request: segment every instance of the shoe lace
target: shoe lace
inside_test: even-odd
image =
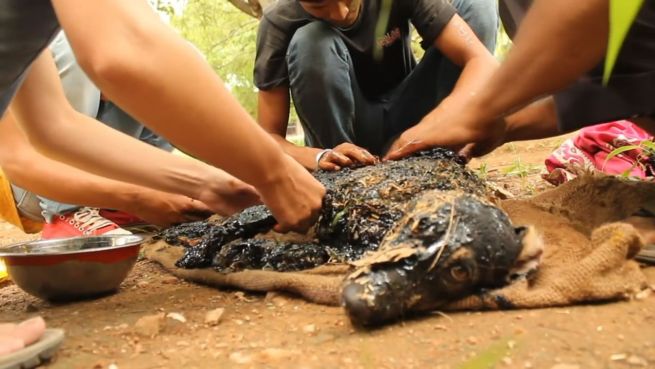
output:
[[[79,210],[73,215],[73,219],[76,224],[85,234],[90,233],[99,229],[109,226],[115,225],[115,223],[101,216],[98,208],[92,208],[84,207]]]

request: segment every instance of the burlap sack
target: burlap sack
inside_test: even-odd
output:
[[[575,180],[527,200],[504,200],[501,205],[516,225],[534,225],[541,234],[545,245],[541,266],[534,279],[515,283],[506,287],[466,298],[449,305],[446,310],[477,309],[528,308],[568,305],[586,302],[608,301],[628,298],[647,287],[647,282],[637,263],[631,259],[642,247],[641,240],[632,226],[618,222],[641,208],[655,209],[655,184],[624,181],[611,177],[590,175]],[[312,302],[329,305],[339,305],[342,279],[353,269],[347,265],[329,265],[301,272],[280,272],[253,270],[222,275],[210,268],[188,270],[177,268],[173,264],[182,254],[182,249],[159,241],[144,247],[146,257],[159,263],[171,273],[186,280],[218,287],[227,287],[252,291],[283,291],[298,295]]]

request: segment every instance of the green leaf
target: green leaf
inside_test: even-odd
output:
[[[650,155],[654,155],[655,153],[655,142],[646,140],[648,141],[642,141],[641,146],[647,151],[648,151]]]
[[[603,76],[603,84],[607,84],[619,54],[623,42],[643,3],[643,0],[610,0],[609,19],[610,24],[609,31],[609,36]]]
[[[641,147],[637,145],[626,145],[628,146],[623,146],[616,149],[615,149],[609,153],[605,160],[603,164],[603,170],[607,162],[616,156],[627,151],[638,149],[642,148]]]

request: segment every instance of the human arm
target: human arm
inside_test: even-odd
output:
[[[203,202],[216,212],[226,215],[258,201],[258,195],[252,187],[218,169],[197,161],[174,156],[168,153],[145,144],[110,128],[74,110],[66,99],[50,51],[45,51],[36,60],[10,107],[10,111],[25,130],[33,146],[52,158],[61,160],[98,175],[109,177],[168,192],[180,194]]]
[[[56,0],[52,2],[61,25],[67,33],[80,65],[106,96],[134,117],[187,152],[229,172],[244,181],[254,185],[279,222],[279,230],[304,229],[316,219],[324,193],[324,187],[294,161],[287,157],[271,138],[262,130],[230,94],[218,77],[200,55],[169,27],[164,24],[145,2],[126,0],[106,0],[90,2],[79,0]]]
[[[261,127],[278,143],[285,153],[292,157],[307,169],[312,170],[316,170],[315,156],[322,149],[308,147],[298,146],[286,140],[286,132],[288,124],[290,105],[290,95],[288,86],[284,85],[265,90],[259,90],[258,95],[258,120]]]
[[[375,164],[376,158],[366,150],[350,143],[343,143],[322,155],[317,164],[316,158],[323,149],[299,146],[285,139],[289,115],[290,97],[288,86],[280,86],[265,90],[259,90],[258,97],[258,119],[260,124],[275,140],[285,152],[309,170],[321,169],[326,170],[336,170],[359,163],[367,165]]]
[[[53,160],[37,152],[29,143],[14,121],[12,114],[8,112],[0,125],[0,165],[5,173],[13,183],[27,190],[57,201],[93,207],[119,209],[135,215],[152,224],[163,226],[196,220],[200,217],[212,215],[209,208],[199,201],[194,201],[188,197],[159,191],[94,175]]]
[[[499,129],[498,134],[494,135],[488,135],[486,139],[471,143],[465,146],[460,150],[460,154],[468,158],[484,155],[505,143],[517,141],[541,139],[564,133],[559,131],[558,126],[558,120],[555,102],[553,96],[547,96],[528,105],[504,118],[499,119],[498,125]]]
[[[477,95],[470,99],[465,109],[457,110],[445,120],[435,125],[433,132],[439,132],[413,143],[406,141],[404,145],[394,146],[395,153],[390,151],[387,158],[399,158],[424,147],[433,146],[443,146],[459,149],[471,142],[497,141],[498,137],[504,134],[505,130],[503,117],[539,98],[565,88],[581,75],[595,66],[603,56],[608,33],[608,0],[592,0],[580,2],[569,2],[565,0],[536,0],[523,21],[506,60],[486,83]]]
[[[462,72],[450,94],[436,107],[423,118],[418,124],[404,132],[391,146],[389,153],[392,153],[402,147],[420,142],[426,144],[420,147],[416,146],[417,150],[429,147],[430,136],[439,134],[434,128],[449,118],[453,111],[465,109],[470,99],[481,91],[483,85],[497,67],[498,63],[495,59],[486,49],[463,19],[455,14],[446,25],[434,42],[434,46],[451,61],[462,68]]]

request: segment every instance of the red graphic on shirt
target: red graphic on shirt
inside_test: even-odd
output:
[[[377,40],[378,45],[384,47],[388,47],[390,46],[401,37],[401,33],[399,28],[397,27],[396,27]]]

